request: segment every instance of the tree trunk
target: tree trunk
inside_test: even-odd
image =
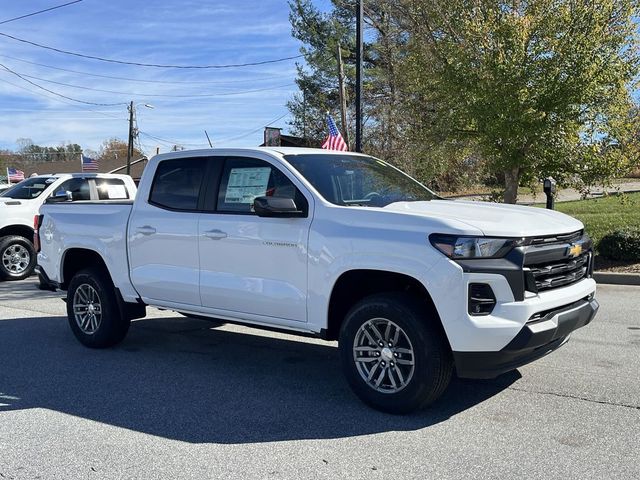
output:
[[[509,169],[504,172],[505,180],[504,203],[515,204],[517,200],[517,195],[519,183],[520,173],[519,167],[514,167]]]

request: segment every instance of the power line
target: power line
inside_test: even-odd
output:
[[[75,0],[70,2],[52,7],[31,13],[16,17],[6,20],[0,22],[0,25],[14,21],[29,17],[50,11],[57,9],[77,3],[78,3],[84,0]]]
[[[114,106],[127,105],[124,103],[103,103],[89,102],[73,98],[59,93],[42,86],[30,80],[15,72],[0,62],[0,66],[9,72],[20,78],[26,82],[42,90],[57,96],[63,98],[79,103],[90,105],[103,106]]]
[[[262,76],[258,79],[253,78],[249,79],[245,79],[221,81],[199,81],[195,80],[189,81],[177,81],[162,80],[140,79],[100,74],[69,69],[54,66],[30,61],[7,55],[0,54],[0,57],[14,60],[20,62],[65,72],[94,77],[129,81],[142,83],[163,84],[175,84],[179,85],[186,84],[200,85],[211,84],[233,84],[250,82],[254,83],[258,80],[266,80],[276,78],[281,78],[289,75],[285,74]]]
[[[269,126],[278,121],[286,117],[289,113],[288,112],[284,114],[266,124],[256,128],[255,129],[240,135],[223,139],[216,140],[217,143],[222,142],[237,140],[248,136],[261,130],[265,127]]]
[[[240,139],[262,130],[264,127],[269,126],[287,116],[289,114],[288,112],[270,121],[266,124],[261,125],[261,126],[239,135],[222,139],[214,139],[216,143],[230,141]],[[140,130],[138,130],[138,133],[147,137],[166,144],[171,146],[175,145],[192,146],[208,146],[208,144],[202,143],[186,143],[173,140],[159,137]]]
[[[201,143],[186,143],[178,141],[168,139],[164,139],[140,130],[138,130],[138,133],[147,137],[166,144],[171,146],[175,145],[192,146],[204,146],[209,144]]]
[[[0,78],[0,82],[3,82],[13,86],[13,87],[21,89],[33,94],[52,100],[76,107],[79,106],[75,104],[40,92],[32,90],[21,85],[16,84],[7,80]],[[91,112],[99,114],[113,119],[122,120],[126,120],[126,119],[104,112],[87,108],[82,108],[83,111]]]
[[[260,92],[278,89],[294,85],[293,83],[289,83],[265,88],[231,92],[226,92],[214,94],[155,94],[123,92],[82,86],[51,80],[22,73],[18,73],[23,77],[34,79],[63,86],[98,92],[123,95],[131,96],[146,97],[182,98],[191,98],[214,97],[239,95],[249,93]]]
[[[63,54],[100,61],[111,63],[146,67],[184,69],[214,69],[237,68],[277,63],[295,59],[303,57],[301,55],[292,56],[255,62],[251,62],[235,64],[205,65],[183,65],[161,64],[152,64],[119,60],[73,52],[49,46],[44,45],[0,32],[0,36],[6,37],[16,41]]]
[[[230,141],[240,139],[262,130],[264,127],[269,126],[287,116],[289,114],[288,112],[280,116],[261,126],[239,135],[222,139],[214,139],[216,143]],[[138,129],[138,133],[147,137],[161,142],[171,146],[175,145],[190,146],[209,146],[205,143],[186,143],[168,139],[161,138]]]

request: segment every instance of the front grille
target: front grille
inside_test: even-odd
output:
[[[534,245],[545,244],[555,244],[571,242],[580,239],[583,234],[583,230],[572,232],[572,233],[557,235],[541,237],[534,237],[529,239],[528,244]]]
[[[528,266],[528,270],[533,277],[537,291],[542,291],[572,284],[584,278],[588,274],[591,253],[587,252],[574,259],[568,259],[564,261],[556,261],[545,264],[540,264]]]
[[[529,246],[524,248],[525,289],[534,293],[570,285],[590,276],[592,269],[592,243],[590,238],[581,232],[575,232],[571,234],[530,241]],[[580,246],[582,251],[578,256],[572,256],[571,249]]]

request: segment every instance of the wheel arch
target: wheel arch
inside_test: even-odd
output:
[[[0,238],[8,236],[19,236],[23,237],[29,241],[33,242],[34,231],[33,228],[25,225],[14,224],[16,225],[12,225],[6,226],[0,229]]]
[[[61,262],[61,289],[66,290],[70,281],[77,272],[87,267],[94,267],[99,269],[109,276],[110,281],[114,281],[113,280],[106,263],[100,254],[94,250],[83,248],[70,248],[64,252]]]
[[[442,331],[444,338],[448,339],[439,314],[430,294],[424,285],[416,278],[406,274],[391,271],[370,269],[354,269],[342,273],[335,282],[330,297],[328,311],[327,328],[323,335],[329,340],[338,340],[341,326],[347,313],[353,305],[369,295],[391,292],[406,292],[417,300],[430,312],[434,314],[431,318]]]

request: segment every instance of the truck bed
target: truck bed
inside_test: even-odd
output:
[[[79,248],[94,251],[102,256],[111,276],[125,282],[125,285],[119,285],[124,296],[128,293],[135,297],[135,292],[129,282],[128,256],[126,245],[127,226],[134,200],[107,201],[84,201],[56,203],[49,203],[42,206],[40,212],[43,217],[39,232],[42,250],[39,260],[39,267],[44,270],[52,281],[62,283],[69,280],[62,277],[61,265],[65,258],[57,255],[47,256],[47,252],[54,253],[58,250],[68,252],[72,249]]]

